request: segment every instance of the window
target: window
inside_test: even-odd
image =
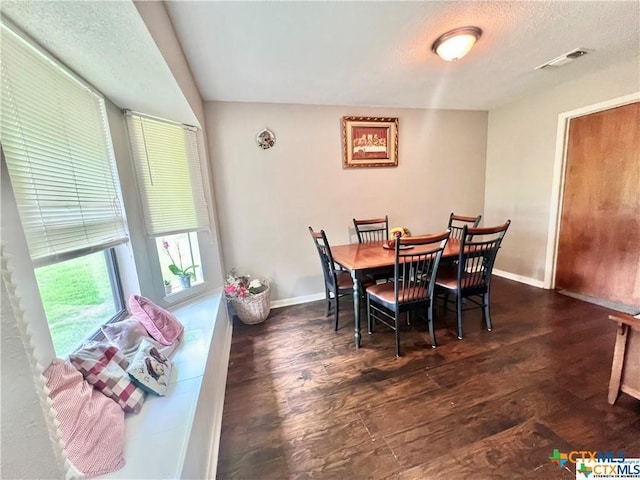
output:
[[[2,69],[1,99],[2,109],[1,141],[7,167],[26,240],[38,283],[57,354],[63,355],[96,330],[98,325],[123,310],[122,294],[112,248],[129,240],[126,228],[103,98],[37,47],[32,45],[3,22],[1,59]]]
[[[155,240],[166,293],[178,289],[186,289],[194,282],[200,282],[204,280],[196,232],[209,229],[208,209],[204,193],[200,160],[198,153],[196,131],[191,127],[147,117],[129,112],[126,116],[136,169],[136,176],[148,235]]]
[[[196,233],[192,232],[165,236],[156,238],[156,244],[159,255],[161,269],[165,285],[169,285],[172,287],[165,293],[170,293],[177,289],[189,288],[182,283],[178,275],[174,272],[186,270],[190,277],[189,285],[201,282],[203,279],[201,268],[200,252]],[[169,265],[175,265],[173,272]]]
[[[183,232],[208,230],[209,226],[208,210],[203,188],[201,168],[195,128],[129,113],[127,121],[136,170],[136,177],[143,207],[147,233],[152,237]]]
[[[102,325],[124,310],[124,302],[118,281],[114,282],[116,275],[113,248],[103,252],[99,252],[38,268],[35,273],[53,342],[55,351],[59,357],[70,353]]]

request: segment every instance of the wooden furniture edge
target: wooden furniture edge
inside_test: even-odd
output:
[[[625,366],[625,362],[628,338],[631,330],[640,332],[640,320],[629,314],[622,313],[610,314],[608,318],[618,324],[611,371],[608,393],[608,403],[612,405],[615,403],[621,391],[640,400],[640,391],[636,388],[622,382],[623,371]]]
[[[618,313],[614,314],[610,314],[608,318],[613,321],[631,326],[631,327],[636,329],[640,329],[640,319],[636,318],[632,315],[624,313]]]

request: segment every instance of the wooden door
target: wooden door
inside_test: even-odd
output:
[[[572,119],[569,126],[568,149],[556,271],[556,288],[631,306],[640,306],[640,102]]]

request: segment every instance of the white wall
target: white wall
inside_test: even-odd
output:
[[[46,397],[45,385],[46,379],[41,375],[55,355],[49,329],[33,327],[47,322],[41,302],[35,300],[39,295],[37,285],[6,165],[4,154],[0,151],[0,167],[1,175],[0,230],[2,234],[0,249],[1,264],[0,269],[2,280],[0,287],[0,329],[2,333],[0,345],[0,396],[2,400],[0,450],[0,478],[31,479],[60,478],[63,472],[63,453],[56,430],[50,402]]]
[[[17,322],[11,307],[3,279],[0,286],[1,294],[1,327],[2,331],[1,352],[1,382],[2,404],[1,421],[2,425],[1,436],[0,478],[9,479],[54,479],[62,477],[61,448],[54,452],[54,445],[49,438],[49,432],[37,388],[42,392],[42,385],[37,386],[27,358],[33,354],[27,351],[17,326]]]
[[[356,241],[352,229],[352,219],[389,215],[391,226],[408,226],[414,235],[445,230],[450,211],[473,214],[483,213],[487,112],[309,106],[297,105],[206,102],[205,109],[219,219],[224,264],[243,273],[271,278],[274,288],[271,299],[282,300],[324,292],[320,266],[307,226],[325,230],[331,244],[336,245]],[[341,119],[344,115],[399,117],[399,166],[395,168],[342,169],[342,132]],[[264,151],[256,145],[256,134],[266,126],[275,133],[276,145]]]
[[[512,224],[496,262],[496,268],[540,282],[543,282],[551,205],[553,171],[557,137],[558,117],[561,113],[639,91],[640,85],[640,58],[635,58],[626,63],[562,84],[539,95],[531,96],[489,112],[485,198],[485,224],[499,223],[510,217]],[[545,71],[540,74],[554,74]]]

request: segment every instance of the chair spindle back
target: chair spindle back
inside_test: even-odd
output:
[[[388,240],[389,233],[388,222],[388,216],[378,218],[357,220],[354,217],[353,222],[358,238],[358,243],[374,243],[386,241]]]
[[[483,215],[479,215],[475,217],[471,216],[456,215],[452,212],[450,216],[447,228],[451,230],[450,238],[461,240],[463,233],[463,227],[465,226],[474,228],[478,226]]]
[[[403,304],[418,302],[423,302],[428,299],[432,298],[435,285],[435,278],[442,254],[450,235],[450,230],[438,234],[410,237],[396,237],[395,253],[396,253],[394,281],[395,302]],[[401,246],[411,246],[414,248],[404,250]]]
[[[323,273],[325,281],[330,288],[333,289],[337,288],[336,281],[335,264],[332,255],[330,247],[323,229],[318,232],[314,231],[309,225],[309,231],[316,247],[322,266]]]
[[[502,241],[510,224],[510,219],[505,224],[494,227],[476,228],[463,225],[462,232],[461,247],[458,260],[457,269],[458,289],[470,292],[475,289],[486,290],[489,286],[496,257]]]

